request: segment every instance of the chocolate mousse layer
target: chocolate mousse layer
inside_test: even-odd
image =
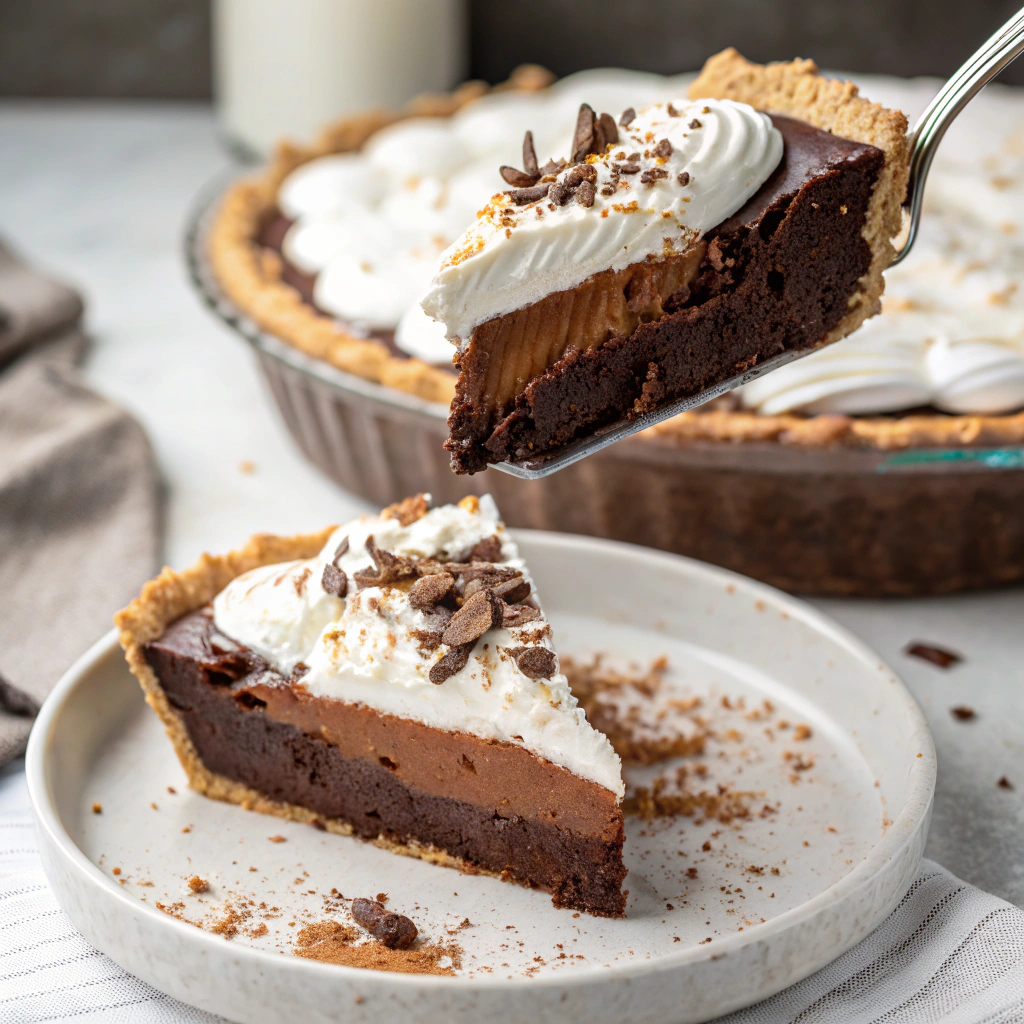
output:
[[[206,767],[280,802],[307,809],[316,817],[346,823],[362,839],[431,845],[468,864],[550,891],[555,905],[607,916],[620,916],[624,911],[623,818],[613,793],[515,745],[437,729],[358,705],[312,696],[272,669],[261,657],[218,634],[208,608],[180,618],[146,648],[146,657]]]
[[[870,197],[885,157],[878,148],[837,137],[798,120],[772,116],[784,139],[784,156],[778,168],[742,210],[704,235],[705,249],[699,267],[676,292],[660,303],[665,315],[638,325],[630,334],[616,334],[616,323],[609,319],[606,339],[589,347],[572,347],[535,376],[520,379],[514,398],[492,393],[493,364],[501,355],[493,340],[508,333],[490,322],[479,327],[457,361],[460,374],[449,420],[449,449],[456,472],[475,473],[491,463],[535,457],[619,419],[640,414],[699,391],[783,351],[808,349],[822,343],[848,312],[848,301],[871,264],[872,252],[862,233]],[[555,312],[570,304],[573,290],[545,300]],[[532,316],[532,306],[509,317]]]

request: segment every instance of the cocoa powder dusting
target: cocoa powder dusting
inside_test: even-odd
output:
[[[407,949],[389,949],[377,941],[360,941],[361,935],[356,929],[330,919],[305,925],[296,936],[294,951],[295,955],[325,963],[382,971],[402,973],[452,976],[461,966],[463,950],[457,943],[423,943]]]

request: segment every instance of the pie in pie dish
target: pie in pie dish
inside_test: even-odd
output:
[[[626,111],[617,119],[581,105],[569,157],[539,167],[529,134],[524,145],[524,169],[502,168],[506,181],[519,186],[494,196],[463,237],[447,251],[422,308],[446,325],[460,371],[449,421],[449,449],[456,472],[478,472],[490,463],[534,458],[625,417],[635,416],[703,390],[780,353],[817,348],[844,337],[879,309],[883,270],[892,259],[906,177],[906,119],[854,95],[845,84],[808,74],[803,64],[759,67],[728,51],[711,60],[690,90],[690,98]]]
[[[368,840],[396,852],[549,890],[555,905],[610,917],[624,914],[621,764],[607,737],[590,726],[559,668],[550,632],[526,567],[489,496],[435,508],[421,495],[341,527],[299,537],[255,536],[246,546],[223,557],[206,556],[181,574],[165,569],[117,619],[126,656],[152,707],[160,716],[193,788],[210,797]]]

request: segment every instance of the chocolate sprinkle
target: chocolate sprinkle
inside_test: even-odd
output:
[[[658,142],[653,151],[655,157],[667,160],[673,152],[673,148],[670,142],[666,137]]]
[[[361,898],[355,898],[352,903],[351,911],[354,920],[385,946],[390,949],[406,949],[412,945],[418,934],[416,926],[408,917],[388,911],[380,901]]]
[[[522,673],[532,679],[551,678],[557,670],[557,660],[553,651],[541,646],[534,647],[522,647],[506,649],[515,661],[517,666]]]
[[[442,684],[449,678],[463,669],[468,662],[473,645],[468,644],[453,648],[434,664],[430,670],[429,677],[431,683],[438,685]]]
[[[551,185],[546,183],[532,186],[528,188],[514,189],[509,191],[508,194],[513,204],[519,206],[527,205],[543,198],[548,194]]]
[[[347,574],[332,563],[327,563],[324,568],[321,583],[323,590],[328,594],[340,598],[345,598],[348,587]]]
[[[473,643],[500,621],[500,608],[494,595],[487,589],[481,589],[472,595],[453,616],[444,631],[443,642],[451,647],[456,647]]]
[[[626,129],[636,117],[635,108],[629,107],[621,114],[618,124]]]
[[[409,600],[412,607],[423,610],[437,605],[450,591],[454,585],[454,579],[450,574],[443,572],[420,577],[413,585],[409,593]]]

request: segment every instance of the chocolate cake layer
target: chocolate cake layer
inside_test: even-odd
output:
[[[516,746],[440,730],[361,707],[304,695],[253,653],[219,638],[208,609],[180,618],[146,648],[146,656],[172,706],[180,716],[204,766],[276,800],[305,808],[320,817],[348,823],[359,837],[434,846],[471,864],[550,891],[556,905],[614,917],[623,914],[623,818],[612,793]]]
[[[611,422],[652,409],[705,388],[782,351],[814,348],[844,317],[859,280],[870,268],[871,250],[862,234],[868,203],[884,159],[879,149],[836,137],[795,119],[773,116],[786,144],[781,165],[740,211],[705,235],[706,253],[694,281],[663,304],[669,315],[638,327],[629,337],[613,337],[598,346],[570,351],[528,383],[513,401],[490,407],[483,401],[492,356],[480,327],[458,359],[460,375],[450,417],[448,446],[456,472],[477,472],[490,463],[534,457]]]

